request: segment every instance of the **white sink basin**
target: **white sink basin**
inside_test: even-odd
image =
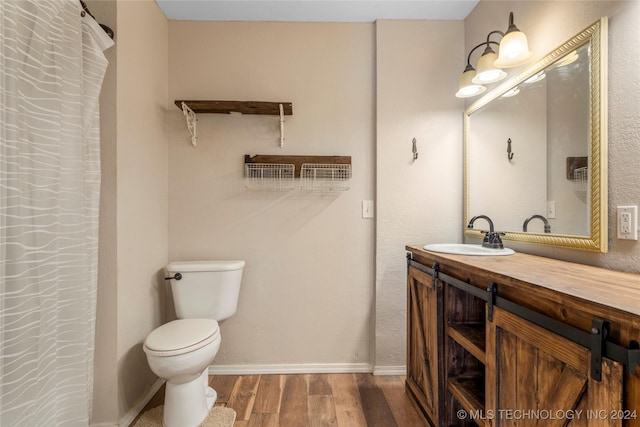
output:
[[[429,244],[424,246],[424,249],[430,251],[444,253],[462,255],[485,256],[502,256],[511,255],[515,253],[512,249],[505,248],[503,249],[494,249],[482,247],[481,245],[454,243],[438,243],[434,244]]]

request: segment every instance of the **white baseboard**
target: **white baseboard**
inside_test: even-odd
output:
[[[213,365],[209,367],[209,375],[238,375],[261,374],[293,374],[316,373],[369,373],[373,372],[373,368],[371,364],[361,363],[354,363],[352,364],[281,364],[259,365]]]
[[[137,402],[135,406],[128,411],[119,421],[117,427],[129,427],[134,420],[165,382],[164,380],[158,378],[152,385],[141,399]],[[91,427],[98,427],[98,425],[91,425]]]
[[[397,376],[406,375],[406,367],[404,364],[399,366],[373,366],[373,375],[379,376],[388,375],[392,375]]]

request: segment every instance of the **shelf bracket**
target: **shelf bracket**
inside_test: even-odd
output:
[[[280,124],[280,148],[284,148],[284,107],[282,103],[279,104]]]
[[[197,115],[185,102],[181,102],[181,107],[186,120],[187,127],[191,135],[191,142],[193,147],[197,147],[197,124],[196,126],[197,119]]]

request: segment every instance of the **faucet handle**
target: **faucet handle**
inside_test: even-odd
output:
[[[504,247],[501,237],[505,235],[505,233],[503,232],[495,232],[491,233],[488,233],[489,237],[489,246],[485,246],[494,249],[503,249]]]

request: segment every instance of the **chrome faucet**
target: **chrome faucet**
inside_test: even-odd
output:
[[[544,225],[544,233],[550,233],[551,231],[551,227],[549,222],[545,216],[539,215],[536,214],[529,217],[524,221],[523,226],[523,232],[527,232],[528,225],[531,220],[535,219],[539,219],[543,221]]]
[[[484,219],[488,222],[489,226],[489,232],[482,231],[485,235],[482,244],[483,247],[495,249],[504,249],[503,243],[500,236],[505,234],[503,233],[495,232],[493,222],[488,216],[484,215],[478,215],[473,217],[472,217],[467,226],[467,228],[472,229],[474,224],[477,219]]]

